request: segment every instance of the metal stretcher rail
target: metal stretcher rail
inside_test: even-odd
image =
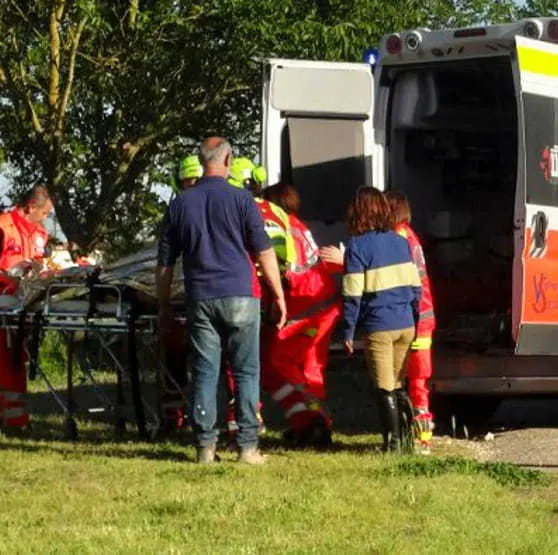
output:
[[[43,300],[25,308],[21,299],[14,296],[0,295],[0,329],[9,330],[20,337],[26,336],[31,337],[30,348],[26,348],[21,340],[22,349],[14,348],[14,356],[20,357],[23,349],[27,352],[30,363],[30,376],[38,374],[46,384],[51,394],[64,413],[65,434],[70,439],[76,439],[78,432],[75,418],[74,379],[75,338],[77,333],[93,335],[116,367],[117,373],[117,397],[115,406],[110,407],[113,413],[116,433],[120,435],[126,426],[123,412],[125,379],[129,380],[131,397],[139,436],[145,440],[154,437],[161,427],[161,419],[158,411],[147,403],[142,393],[138,352],[139,338],[152,337],[156,334],[156,316],[152,314],[140,314],[132,302],[124,300],[123,292],[118,286],[99,284],[88,285],[72,283],[52,283],[47,288]],[[65,336],[67,352],[66,371],[67,392],[65,402],[38,363],[39,346],[44,332],[52,329]],[[119,334],[127,337],[126,351],[128,360],[126,365],[111,348],[110,335]],[[91,371],[85,365],[80,364],[81,370],[94,388],[98,397],[106,403],[107,398],[100,390]],[[77,298],[67,295],[72,289],[81,293]],[[161,363],[161,370],[173,381],[167,369]],[[146,412],[149,416],[151,426],[148,425]]]

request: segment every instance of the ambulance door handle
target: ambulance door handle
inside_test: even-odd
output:
[[[548,225],[548,218],[544,212],[540,211],[534,215],[533,220],[533,245],[536,250],[540,250],[544,249],[546,245],[546,241]]]

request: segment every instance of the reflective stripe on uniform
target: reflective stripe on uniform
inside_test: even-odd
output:
[[[306,261],[304,264],[300,264],[299,260],[294,261],[290,266],[289,270],[294,273],[298,274],[303,273],[316,265],[319,261],[319,257],[317,251],[313,253],[309,254],[305,252],[310,250],[309,241],[305,234],[301,232],[301,230],[294,226],[290,226],[290,231],[295,242],[308,247],[304,249]]]
[[[339,295],[335,295],[327,299],[310,307],[306,310],[302,312],[295,317],[287,321],[284,327],[285,328],[302,320],[318,313],[332,304],[337,301]]]
[[[5,390],[0,390],[0,399],[11,402],[14,402],[23,401],[25,396],[23,393]]]
[[[285,418],[289,418],[294,415],[308,410],[308,408],[305,403],[300,402],[293,405],[290,409],[285,412]]]
[[[295,391],[295,388],[290,384],[286,384],[280,388],[273,393],[272,395],[272,399],[277,402],[280,402],[293,392]]]
[[[419,313],[419,321],[434,318],[434,311],[432,310],[429,310]]]
[[[432,338],[430,337],[424,337],[420,338],[417,338],[412,342],[411,347],[412,350],[426,350],[431,348],[432,344]]]
[[[28,413],[23,406],[14,407],[4,408],[1,412],[2,416],[5,420],[8,419],[12,419],[19,418],[24,416]]]

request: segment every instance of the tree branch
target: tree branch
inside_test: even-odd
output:
[[[27,23],[30,23],[29,19],[15,0],[10,0],[10,3],[18,13],[23,20]]]
[[[139,12],[139,0],[130,0],[130,2],[128,14],[128,27],[132,30],[135,26],[136,21],[138,12]]]
[[[59,101],[60,87],[60,24],[63,14],[65,6],[65,0],[55,0],[51,13],[49,25],[50,47],[50,76],[49,99],[49,103],[52,117],[56,113]]]
[[[34,130],[37,134],[41,135],[44,131],[39,119],[31,98],[30,92],[28,89],[28,84],[27,75],[22,61],[19,66],[22,83],[24,91],[24,96],[25,100],[26,110],[32,126]]]
[[[75,70],[77,52],[81,38],[87,19],[83,18],[78,25],[72,40],[69,64],[68,75],[62,100],[60,104],[58,113],[57,132],[60,133],[62,132],[65,115],[67,108],[73,85]]]

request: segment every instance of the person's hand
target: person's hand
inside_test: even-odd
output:
[[[319,253],[320,257],[324,262],[332,264],[339,266],[343,266],[344,261],[343,253],[339,247],[331,245],[324,247],[320,248]]]
[[[283,328],[287,321],[287,310],[285,300],[283,296],[274,299],[272,309],[273,313],[273,318],[276,322],[276,326],[279,330]]]
[[[351,339],[346,339],[344,342],[345,353],[348,355],[352,355],[354,352],[354,341]]]

